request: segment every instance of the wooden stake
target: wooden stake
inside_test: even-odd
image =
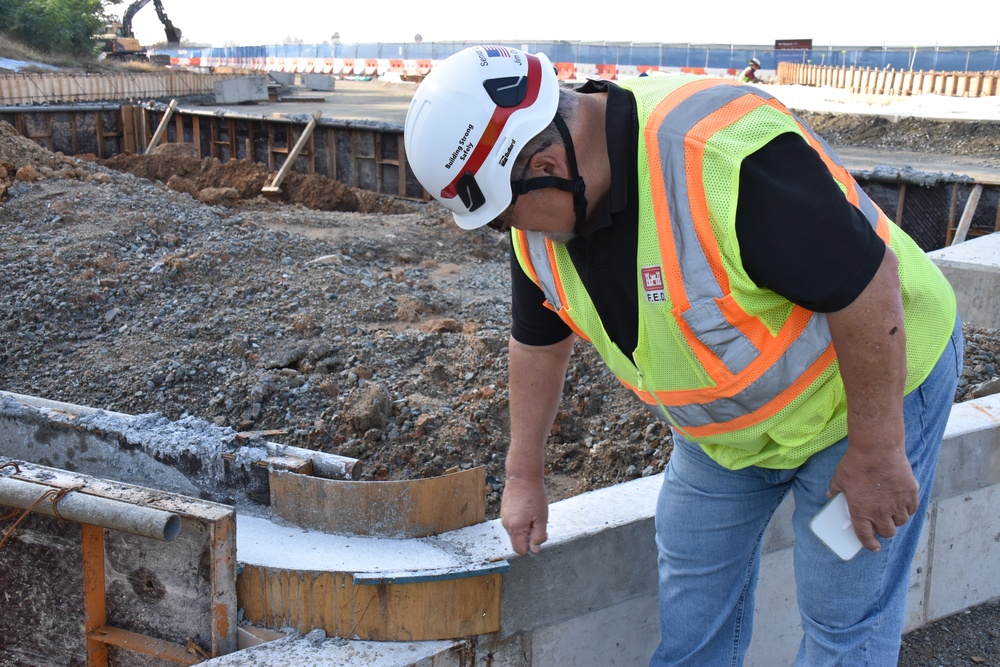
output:
[[[976,184],[970,194],[951,245],[955,245],[965,240],[970,227],[983,188],[982,184]]]
[[[902,228],[903,211],[905,202],[906,184],[901,182],[898,186],[897,199],[897,207],[895,221],[896,225]]]
[[[107,645],[104,641],[92,638],[93,633],[104,627],[106,620],[105,575],[104,529],[90,524],[81,524],[82,532],[83,575],[84,595],[84,626],[86,637],[86,667],[108,667]]]
[[[949,212],[946,229],[945,247],[951,245],[953,236],[953,226],[957,209],[958,193],[959,183],[953,183],[951,187],[951,194],[949,204]]]
[[[172,99],[151,140],[143,153],[147,155],[150,154],[160,141],[177,106],[177,99]]]
[[[102,646],[113,645],[138,653],[186,666],[197,664],[209,656],[200,656],[197,644],[184,647],[151,637],[127,631],[119,628],[104,626],[92,632],[88,631],[87,636],[88,645],[92,642],[100,642]]]
[[[316,111],[313,115],[299,139],[292,150],[287,157],[278,173],[270,185],[262,188],[262,192],[267,193],[276,193],[280,192],[280,186],[289,171],[293,166],[303,148],[309,140],[321,116],[321,111]]]

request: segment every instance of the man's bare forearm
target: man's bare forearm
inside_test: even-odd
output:
[[[544,460],[544,446],[552,427],[562,394],[566,371],[575,336],[571,336],[558,344],[547,346],[528,346],[511,339],[509,343],[511,443],[507,459],[506,471],[508,476],[525,478],[542,475]]]
[[[887,248],[880,267],[871,282],[855,301],[842,310],[827,316],[846,392],[848,412],[848,447],[831,481],[831,490],[845,492],[856,532],[866,547],[878,551],[879,545],[874,536],[893,537],[896,527],[905,523],[916,510],[918,502],[917,485],[907,458],[903,406],[906,376],[906,337],[896,255]]]
[[[561,342],[550,346],[525,346],[511,338],[509,346],[511,442],[506,462],[506,480],[501,506],[501,522],[510,537],[512,547],[516,553],[538,552],[547,538],[548,505],[544,482],[544,449],[561,399],[566,370],[573,343],[573,335]]]

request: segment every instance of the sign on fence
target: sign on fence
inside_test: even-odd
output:
[[[786,40],[775,40],[774,50],[811,50],[813,39],[788,39]]]

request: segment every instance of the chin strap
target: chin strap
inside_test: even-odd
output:
[[[579,175],[573,142],[568,127],[558,112],[553,119],[563,141],[572,178],[568,179],[554,176],[547,176],[525,179],[512,183],[513,197],[513,202],[521,195],[533,190],[549,188],[556,188],[573,194],[576,230],[582,229],[586,220],[587,202],[585,195],[585,182]]]

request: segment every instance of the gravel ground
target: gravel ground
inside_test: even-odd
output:
[[[508,320],[508,242],[491,231],[462,232],[437,206],[385,200],[322,180],[296,186],[299,196],[271,202],[258,196],[260,171],[248,165],[227,170],[209,161],[193,167],[177,153],[99,163],[50,154],[0,123],[0,374],[0,389],[133,414],[157,412],[173,420],[190,415],[241,431],[281,429],[288,433],[273,440],[362,459],[367,480],[436,476],[449,469],[485,465],[494,491],[489,497],[488,515],[498,513],[507,437],[506,345]],[[669,434],[620,386],[589,347],[579,345],[568,372],[565,397],[548,450],[550,500],[662,471],[671,451]],[[1000,606],[989,603],[906,636],[900,664],[914,667],[967,664],[1000,665]],[[996,391],[998,331],[966,326],[966,369],[956,401]]]

